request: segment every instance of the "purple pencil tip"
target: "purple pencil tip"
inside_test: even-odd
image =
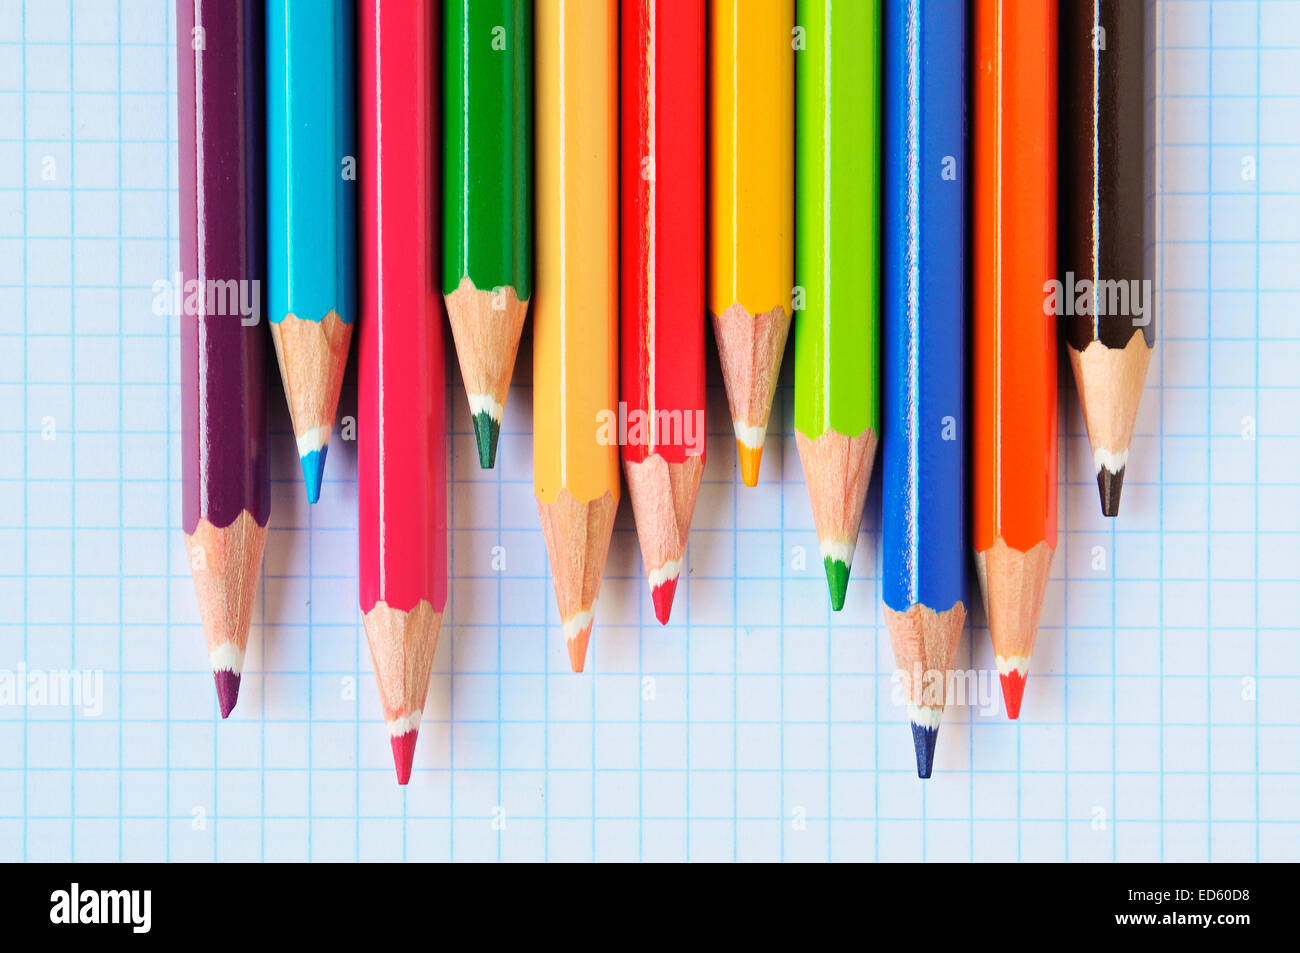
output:
[[[221,714],[223,719],[227,718],[237,702],[240,684],[240,674],[227,670],[214,671],[214,677]]]

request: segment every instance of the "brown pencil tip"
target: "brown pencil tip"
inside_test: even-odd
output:
[[[1116,517],[1119,511],[1121,494],[1125,472],[1125,467],[1121,466],[1117,471],[1113,471],[1102,465],[1097,472],[1097,476],[1102,512],[1105,517]]]

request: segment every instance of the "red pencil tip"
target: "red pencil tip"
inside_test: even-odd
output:
[[[592,621],[589,621],[576,635],[567,641],[567,645],[571,664],[571,668],[574,673],[581,673],[584,669],[586,655],[592,629]]]
[[[651,593],[656,617],[662,625],[667,625],[669,621],[679,577],[675,576],[658,585],[654,586]]]
[[[413,729],[390,738],[396,772],[399,785],[406,785],[410,778],[418,733],[418,729]]]
[[[240,674],[227,670],[218,670],[213,673],[222,719],[227,718],[235,706],[238,698],[240,683]]]
[[[1019,715],[1024,691],[1028,675],[1022,675],[1017,671],[1000,675],[1005,708],[1009,719],[1016,720]]]

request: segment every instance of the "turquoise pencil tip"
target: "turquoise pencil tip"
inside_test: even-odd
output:
[[[317,451],[311,451],[301,457],[301,462],[309,503],[315,504],[319,499],[323,470],[327,454],[328,445],[324,445]]]

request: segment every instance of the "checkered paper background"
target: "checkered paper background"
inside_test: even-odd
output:
[[[529,354],[522,352],[495,472],[480,472],[453,364],[452,591],[411,786],[396,787],[356,601],[355,445],[335,438],[321,504],[307,508],[282,398],[275,387],[272,527],[240,704],[228,723],[218,719],[180,535],[178,328],[151,311],[152,283],[177,271],[174,14],[167,0],[0,0],[0,669],[102,672],[102,712],[46,705],[0,704],[0,857],[7,860],[734,859],[1298,860],[1300,844],[1300,380],[1300,1],[1159,0],[1151,89],[1160,160],[1155,248],[1164,312],[1119,521],[1103,520],[1069,370],[1061,375],[1061,540],[1021,723],[1006,722],[992,681],[988,708],[950,709],[941,732],[934,780],[917,781],[905,717],[891,701],[892,658],[879,607],[879,485],[872,489],[845,612],[831,617],[792,433],[788,372],[775,409],[761,487],[740,488],[716,362],[710,366],[710,459],[692,533],[689,578],[667,629],[653,622],[628,505],[617,523],[586,675],[568,673],[532,494]],[[979,610],[961,648],[963,665],[995,669]],[[340,413],[356,412],[351,370]]]

